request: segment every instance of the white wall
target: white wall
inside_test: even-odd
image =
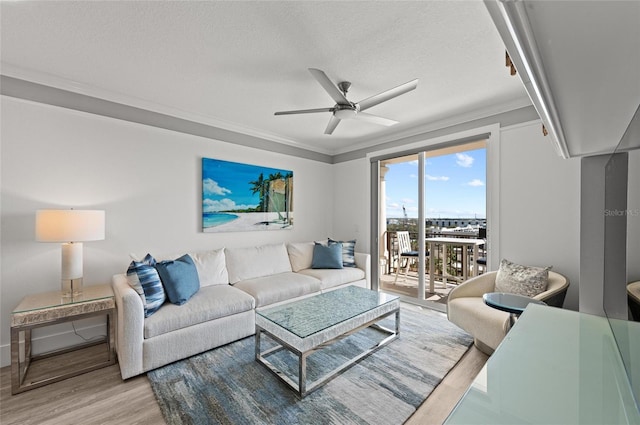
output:
[[[106,210],[106,240],[84,243],[84,285],[110,282],[112,274],[126,272],[130,252],[141,256],[148,252],[158,257],[226,246],[247,246],[257,244],[320,239],[332,236],[333,187],[332,165],[226,143],[3,96],[1,100],[2,114],[1,143],[1,219],[1,298],[0,309],[2,366],[9,364],[8,354],[10,313],[24,295],[60,288],[60,244],[38,243],[34,239],[35,210],[45,208],[81,208]],[[201,157],[214,158],[292,170],[294,174],[294,226],[293,230],[223,233],[201,233]],[[35,334],[37,338],[59,332],[64,334],[54,339],[65,346],[70,326],[65,324]]]
[[[370,247],[370,169],[369,161],[364,159],[343,162],[333,165],[333,182],[334,186],[333,193],[334,204],[333,219],[333,229],[337,236],[344,239],[356,239],[356,251],[370,253]],[[372,267],[377,263],[372,260]]]
[[[520,263],[539,266],[553,266],[553,270],[566,275],[571,282],[565,302],[565,308],[578,309],[578,299],[580,236],[580,161],[576,159],[565,160],[557,155],[550,140],[542,135],[540,123],[531,123],[503,129],[501,135],[501,152],[500,169],[501,177],[500,200],[500,252],[502,257]]]

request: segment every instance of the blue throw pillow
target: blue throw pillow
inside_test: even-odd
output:
[[[342,244],[336,243],[326,246],[316,243],[315,242],[314,247],[312,263],[312,269],[343,269],[342,252]]]
[[[170,302],[177,305],[181,305],[187,302],[200,288],[200,284],[197,270],[193,261],[189,255],[185,255],[173,261],[163,261],[156,264],[156,268],[166,292]]]
[[[355,250],[356,240],[346,241],[336,241],[329,238],[328,241],[329,245],[341,243],[342,245],[342,255],[343,267],[357,267],[355,261]]]
[[[142,261],[132,261],[127,271],[127,279],[130,286],[138,293],[142,300],[144,308],[144,316],[148,317],[157,311],[163,305],[166,300],[166,295],[161,281],[155,266],[157,261],[148,253]]]

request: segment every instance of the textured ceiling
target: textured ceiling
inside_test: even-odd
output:
[[[75,1],[65,2],[1,2],[2,73],[162,112],[169,112],[230,129],[327,153],[340,153],[408,135],[453,117],[475,118],[530,104],[518,77],[510,77],[504,65],[504,46],[483,4],[478,1],[247,2],[243,1],[173,2]],[[418,77],[420,81],[417,89],[366,111],[401,122],[391,128],[352,120],[342,122],[332,136],[323,135],[330,113],[274,117],[274,111],[328,107],[334,103],[308,71],[309,67],[321,68],[335,82],[347,80],[353,83],[347,98],[355,102]]]

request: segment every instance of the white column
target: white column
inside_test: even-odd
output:
[[[386,185],[385,176],[389,169],[387,166],[381,164],[379,168],[379,192],[380,196],[379,201],[379,229],[380,233],[379,238],[379,251],[380,259],[379,257],[380,273],[381,275],[385,273],[385,268],[386,262],[390,260],[388,248],[386,242],[387,239],[385,233],[387,229],[386,202]]]
[[[425,170],[426,156],[424,151],[418,155],[418,166],[419,170],[418,187],[419,210],[418,217],[418,246],[419,252],[418,271],[418,300],[425,300],[425,266],[426,256],[425,235],[426,231],[425,214]],[[432,287],[430,291],[434,291]]]

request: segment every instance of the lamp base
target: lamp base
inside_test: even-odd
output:
[[[63,298],[73,298],[82,295],[83,289],[83,281],[82,277],[74,279],[62,279],[61,284],[61,290]]]

